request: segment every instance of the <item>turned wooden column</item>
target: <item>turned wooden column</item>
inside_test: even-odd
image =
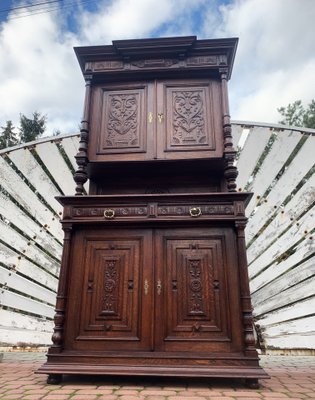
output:
[[[222,110],[223,114],[222,119],[223,126],[224,144],[224,155],[225,165],[224,174],[227,184],[227,188],[229,192],[236,192],[236,179],[238,175],[237,169],[234,165],[235,158],[236,152],[233,147],[232,136],[232,129],[230,119],[228,97],[228,92],[227,79],[228,68],[220,68],[221,83],[222,105]]]
[[[80,137],[79,147],[78,152],[75,157],[78,167],[74,175],[74,180],[76,183],[76,195],[84,195],[84,185],[87,180],[87,167],[88,159],[87,154],[89,134],[89,117],[90,109],[91,89],[92,75],[85,75],[86,86],[83,117],[81,122]]]
[[[68,223],[63,223],[64,237],[64,243],[62,259],[61,263],[59,283],[58,287],[56,304],[54,320],[54,332],[52,336],[52,340],[53,344],[49,350],[49,354],[53,354],[62,352],[63,347],[63,336],[65,317],[65,313],[67,298],[68,286],[69,264],[71,245],[71,236],[72,224]]]

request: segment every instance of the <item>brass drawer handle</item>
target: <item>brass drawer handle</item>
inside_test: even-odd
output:
[[[191,217],[200,217],[198,216],[202,215],[202,213],[200,207],[192,207],[194,208],[190,208],[189,211]]]
[[[108,219],[110,219],[114,218],[115,214],[115,210],[111,209],[105,209],[104,213],[104,217]]]

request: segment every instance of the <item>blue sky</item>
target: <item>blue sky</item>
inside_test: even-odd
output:
[[[45,0],[0,0],[0,124],[2,127],[8,119],[18,125],[19,113],[30,114],[37,110],[48,116],[48,135],[57,129],[64,133],[77,131],[81,116],[84,94],[84,83],[72,46],[108,44],[117,39],[187,35],[196,35],[200,38],[239,37],[239,45],[230,84],[230,104],[232,119],[237,120],[277,123],[280,117],[276,108],[300,98],[306,105],[314,98],[315,64],[315,0],[110,0],[62,0],[63,7],[56,7],[57,2],[50,5],[58,10],[47,13],[40,13],[22,18],[17,12],[1,13],[1,9],[45,2]],[[20,9],[19,13],[26,14],[26,9]]]

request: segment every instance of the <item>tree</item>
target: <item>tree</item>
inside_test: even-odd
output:
[[[42,116],[39,112],[35,111],[33,114],[33,119],[27,118],[24,114],[20,114],[20,142],[23,143],[35,140],[41,136],[44,132],[46,128],[46,120],[47,120],[46,116]]]
[[[19,141],[17,133],[13,131],[15,128],[11,120],[8,120],[5,127],[1,127],[2,130],[0,134],[0,149],[16,145]]]
[[[289,103],[287,107],[281,107],[276,110],[285,118],[278,122],[285,125],[311,128],[315,129],[315,100],[313,99],[310,104],[306,107],[304,107],[301,100],[297,100],[292,103],[293,104]]]

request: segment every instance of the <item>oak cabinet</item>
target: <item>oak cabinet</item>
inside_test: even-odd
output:
[[[79,147],[76,157],[78,168],[75,173],[76,195],[57,198],[64,207],[62,223],[65,234],[52,341],[47,360],[38,373],[48,373],[48,383],[58,383],[64,374],[133,375],[155,375],[160,376],[245,378],[252,387],[257,387],[259,378],[267,378],[267,374],[260,368],[255,343],[247,267],[244,229],[246,224],[245,207],[253,194],[236,191],[237,173],[228,108],[227,81],[231,74],[237,39],[198,40],[192,37],[115,41],[111,46],[95,46],[75,49],[87,84]],[[88,194],[83,185],[90,178]]]
[[[122,84],[100,85],[93,89],[91,104],[92,112],[89,151],[89,161],[94,162],[100,162],[127,161],[187,159],[221,157],[223,153],[223,144],[222,135],[217,135],[221,128],[222,113],[220,99],[220,83],[213,80],[193,80],[171,80]]]

